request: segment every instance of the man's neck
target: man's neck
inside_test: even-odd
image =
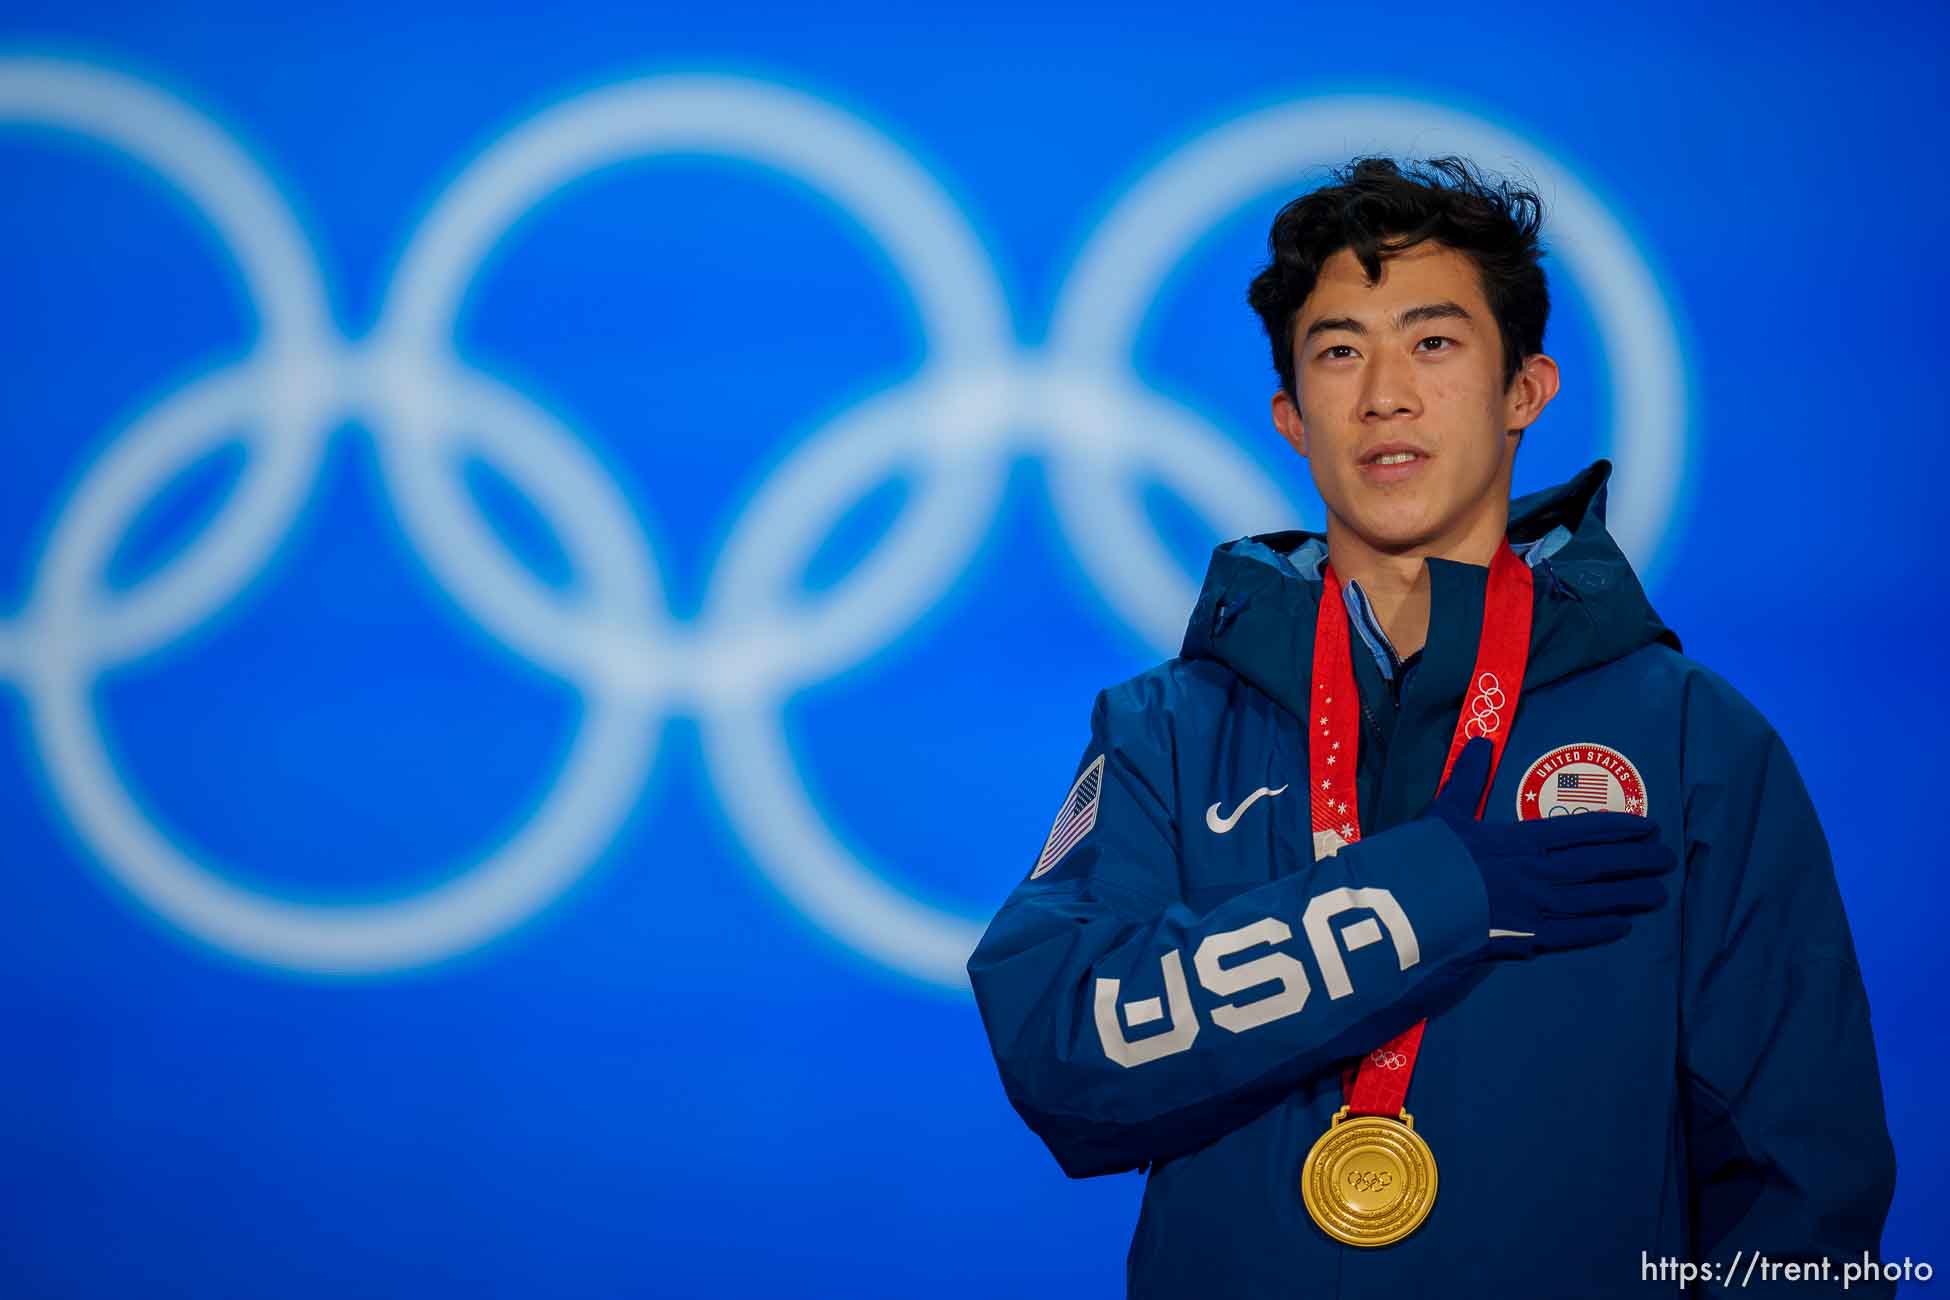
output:
[[[1358,582],[1397,656],[1404,659],[1422,649],[1428,636],[1432,591],[1426,558],[1441,558],[1487,568],[1506,537],[1507,509],[1486,517],[1463,535],[1396,552],[1380,550],[1368,544],[1330,515],[1328,530],[1329,559],[1342,582]]]

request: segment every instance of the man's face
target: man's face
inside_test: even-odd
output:
[[[1308,462],[1333,524],[1372,550],[1390,554],[1442,554],[1494,544],[1505,524],[1516,431],[1529,425],[1556,391],[1556,367],[1547,356],[1532,356],[1506,390],[1501,341],[1471,258],[1443,245],[1427,241],[1382,259],[1380,280],[1372,285],[1349,249],[1329,257],[1313,290],[1295,315],[1293,347],[1297,404],[1283,392],[1273,398],[1275,424]]]

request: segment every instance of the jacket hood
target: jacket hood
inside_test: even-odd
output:
[[[1512,544],[1534,544],[1535,602],[1526,686],[1534,687],[1622,657],[1656,641],[1679,650],[1679,638],[1656,616],[1631,566],[1603,524],[1610,462],[1600,459],[1563,484],[1512,500],[1508,536]],[[1218,660],[1298,716],[1304,716],[1306,681],[1311,669],[1313,636],[1321,594],[1325,535],[1290,529],[1241,538],[1216,546],[1181,648],[1182,658]],[[1431,558],[1431,659],[1440,641],[1467,642],[1464,673],[1473,656],[1484,607],[1488,568]]]

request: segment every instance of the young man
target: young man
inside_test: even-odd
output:
[[[1795,1261],[1794,1295],[1840,1290],[1844,1264],[1875,1258],[1895,1178],[1866,1002],[1822,829],[1781,739],[1727,683],[1682,655],[1603,525],[1607,462],[1514,504],[1508,497],[1517,443],[1558,390],[1557,364],[1541,351],[1548,308],[1536,196],[1448,158],[1410,169],[1366,158],[1278,214],[1250,301],[1265,322],[1280,378],[1273,423],[1306,462],[1329,514],[1325,534],[1274,532],[1217,547],[1179,656],[1098,695],[1079,772],[1044,846],[970,958],[968,972],[1009,1099],[1072,1177],[1150,1169],[1127,1269],[1131,1297],[1637,1296],[1707,1275],[1705,1291],[1778,1283]]]

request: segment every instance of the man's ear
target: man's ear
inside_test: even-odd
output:
[[[1309,455],[1306,428],[1296,404],[1284,389],[1279,389],[1273,396],[1271,403],[1273,422],[1282,436],[1303,459]]]
[[[1526,357],[1507,388],[1505,398],[1505,429],[1520,432],[1531,426],[1559,390],[1559,369],[1553,358],[1540,352]]]

